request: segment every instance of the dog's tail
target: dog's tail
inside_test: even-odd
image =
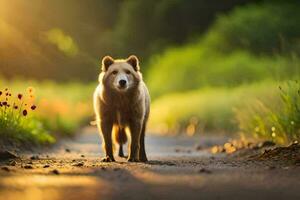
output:
[[[127,136],[125,130],[125,128],[121,127],[117,127],[119,126],[115,127],[114,128],[114,139],[118,144],[122,145],[126,143],[127,141]]]

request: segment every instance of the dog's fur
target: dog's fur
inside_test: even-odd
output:
[[[124,156],[122,146],[127,140],[127,135],[129,135],[131,140],[129,150],[128,161],[138,162],[139,161],[143,162],[147,161],[147,158],[145,150],[145,132],[150,110],[150,98],[148,90],[143,80],[140,70],[139,61],[136,56],[131,56],[124,60],[115,60],[109,56],[105,56],[102,61],[102,71],[99,76],[99,84],[94,93],[94,108],[98,127],[100,132],[102,133],[103,145],[106,155],[102,160],[107,162],[114,161],[112,135],[114,135],[115,142],[119,144],[119,156]],[[127,81],[126,86],[122,87],[120,86],[122,81]]]

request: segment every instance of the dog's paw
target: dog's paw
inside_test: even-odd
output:
[[[113,162],[116,160],[113,158],[111,158],[108,156],[104,157],[101,159],[101,162]]]
[[[139,160],[141,162],[147,162],[148,161],[147,157],[140,157]]]
[[[136,158],[128,158],[127,161],[130,162],[138,162],[140,161]]]
[[[127,159],[129,157],[126,155],[119,155],[119,157]]]

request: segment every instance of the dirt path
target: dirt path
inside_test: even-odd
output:
[[[300,199],[300,167],[294,166],[276,165],[272,163],[258,162],[221,155],[212,155],[205,150],[197,151],[195,146],[199,145],[204,148],[216,144],[222,144],[226,139],[218,137],[186,138],[173,138],[148,136],[147,141],[147,146],[150,162],[146,163],[128,163],[121,159],[114,163],[100,163],[101,149],[96,131],[92,130],[84,133],[74,140],[65,141],[51,150],[39,154],[22,156],[21,160],[1,162],[0,167],[0,199],[7,200],[41,200],[78,199],[82,200],[109,199],[203,199]]]

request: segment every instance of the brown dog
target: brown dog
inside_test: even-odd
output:
[[[146,126],[150,109],[150,98],[148,90],[144,82],[143,81],[138,59],[136,56],[131,56],[125,60],[115,60],[107,55],[102,61],[102,71],[99,76],[99,84],[94,93],[94,109],[96,114],[97,126],[102,134],[103,144],[106,156],[101,160],[107,162],[114,161],[112,135],[114,134],[115,141],[119,144],[119,156],[124,156],[122,146],[127,140],[126,134],[130,136],[130,146],[129,150],[128,161],[136,162],[140,161],[145,162],[147,158],[145,150],[145,142],[144,144]]]

